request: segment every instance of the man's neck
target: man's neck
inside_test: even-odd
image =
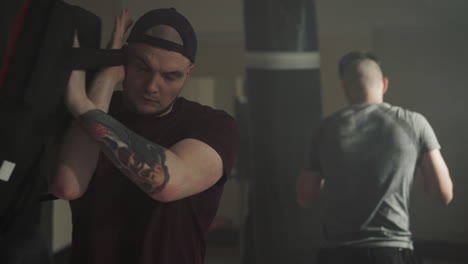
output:
[[[384,102],[382,96],[363,96],[365,97],[355,98],[349,98],[350,105],[351,104],[379,104]]]

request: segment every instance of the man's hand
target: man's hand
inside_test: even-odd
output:
[[[79,121],[74,121],[70,126],[65,136],[60,150],[58,166],[56,174],[51,178],[50,190],[57,196],[63,199],[76,199],[82,195],[86,190],[90,180],[96,167],[99,154],[100,146],[96,141],[90,138]],[[98,73],[87,91],[85,87],[85,71],[76,70],[72,71],[65,94],[64,101],[70,111],[75,118],[91,110],[98,109],[107,112],[115,86],[119,81],[123,79],[124,73],[123,67],[110,67],[102,70]],[[124,10],[119,17],[115,17],[115,27],[108,48],[119,49],[123,48],[123,38],[126,31],[131,23],[128,19],[128,11]],[[73,47],[79,47],[79,40],[75,31]]]
[[[124,66],[107,67],[100,71],[93,83],[88,96],[85,85],[86,73],[82,70],[76,70],[72,71],[66,91],[64,101],[72,115],[76,117],[89,110],[97,108],[106,111],[111,97],[116,84],[123,80],[125,73]],[[119,16],[115,16],[114,27],[108,46],[109,49],[122,49],[124,45],[124,35],[133,22],[129,18],[129,11],[125,8]],[[80,47],[79,40],[76,31],[74,35],[73,47],[77,48]]]
[[[65,93],[64,101],[71,114],[75,117],[81,113],[87,108],[92,107],[86,93],[85,84],[86,74],[84,70],[72,70],[67,87]],[[80,46],[76,30],[74,34],[73,47],[78,49]]]
[[[129,19],[129,10],[124,8],[121,12],[120,16],[115,16],[114,21],[114,26],[112,34],[107,46],[108,49],[121,49],[125,47],[124,38],[125,34],[132,24],[132,20]],[[116,82],[119,82],[123,80],[125,73],[123,64],[119,66],[110,67],[104,70],[109,70],[114,77],[116,78]]]

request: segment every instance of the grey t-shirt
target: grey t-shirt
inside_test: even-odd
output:
[[[422,154],[440,147],[434,132],[427,120],[420,114],[385,103],[379,104],[359,104],[350,106],[325,119],[312,143],[308,159],[309,169],[320,171],[325,179],[322,197],[324,202],[324,239],[322,247],[352,246],[379,247],[393,247],[412,248],[412,244],[408,212],[410,193],[414,173]]]

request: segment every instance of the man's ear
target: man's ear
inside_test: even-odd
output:
[[[383,91],[382,91],[384,95],[386,92],[387,92],[389,83],[389,79],[387,77],[383,77]]]
[[[183,81],[186,82],[191,74],[195,66],[192,62],[188,67],[187,72]]]
[[[187,77],[192,73],[192,72],[195,66],[192,62],[189,67],[188,66]]]

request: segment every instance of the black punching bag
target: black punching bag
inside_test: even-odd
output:
[[[101,23],[100,18],[81,8],[56,0],[24,0],[20,1],[2,1],[0,12],[1,33],[0,52],[1,65],[0,72],[0,242],[0,263],[15,263],[21,259],[22,263],[46,263],[40,256],[39,242],[38,235],[40,212],[40,198],[47,190],[47,174],[50,170],[47,166],[48,155],[70,119],[62,102],[62,98],[72,68],[70,64],[71,52],[74,31],[78,31],[81,47],[99,49],[101,36]]]
[[[312,132],[321,120],[321,98],[319,76],[319,60],[315,4],[313,0],[244,0],[245,31],[247,59],[246,64],[249,118],[252,149],[251,156],[253,160],[249,191],[249,209],[244,232],[243,264],[280,263],[314,263],[314,242],[311,234],[313,223],[304,224],[307,214],[297,205],[295,197],[295,181],[303,166],[305,146]]]

